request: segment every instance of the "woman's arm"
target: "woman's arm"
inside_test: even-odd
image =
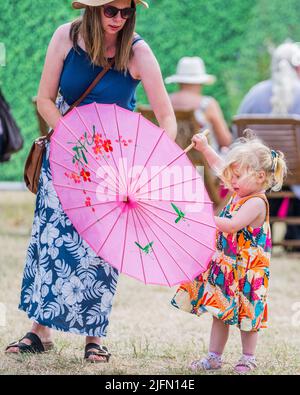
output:
[[[218,103],[215,99],[213,99],[207,108],[207,112],[206,114],[208,119],[212,125],[213,129],[215,133],[216,139],[220,147],[228,147],[232,142],[232,136],[228,128],[226,123],[221,109]]]
[[[62,116],[55,105],[55,103],[58,91],[60,77],[63,66],[66,51],[66,47],[68,44],[69,24],[66,24],[59,27],[55,32],[49,44],[38,92],[37,101],[37,107],[40,114],[51,128],[55,128],[58,121]]]
[[[164,129],[171,139],[175,141],[177,133],[177,124],[174,112],[169,97],[165,88],[160,68],[158,63],[153,53],[148,45],[144,42],[139,42],[134,47],[134,66],[139,78],[141,80],[150,104],[159,123],[160,127]]]
[[[235,233],[240,230],[248,226],[253,225],[256,227],[261,226],[264,220],[266,213],[266,205],[264,201],[260,198],[252,198],[243,204],[243,205],[238,211],[231,219],[227,218],[219,217],[215,217],[215,221],[218,229],[223,232],[228,233]],[[259,221],[262,223],[255,223]]]

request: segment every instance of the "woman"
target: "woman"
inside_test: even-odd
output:
[[[170,95],[172,105],[175,110],[195,110],[195,117],[199,124],[199,127],[211,130],[210,138],[210,142],[214,149],[218,150],[222,147],[226,147],[230,145],[232,141],[231,134],[228,129],[221,109],[217,101],[213,98],[202,94],[203,85],[212,85],[216,80],[215,76],[207,74],[205,69],[205,65],[203,61],[200,57],[183,57],[179,62],[177,66],[177,73],[165,79],[166,84],[175,83],[179,84],[179,91]]]
[[[101,345],[101,338],[106,336],[110,313],[119,273],[96,255],[81,238],[64,212],[53,187],[51,173],[49,166],[49,145],[44,159],[37,200],[31,241],[28,251],[22,289],[20,306],[34,322],[30,332],[20,341],[9,346],[6,351],[11,353],[47,351],[53,347],[50,328],[78,334],[86,336],[85,360],[96,362],[108,362],[110,355],[107,349]],[[83,0],[79,2],[73,1],[73,8],[84,8],[84,15],[72,23],[60,26],[54,34],[49,46],[40,85],[37,103],[39,112],[50,126],[54,128],[65,111],[84,92],[110,59],[114,58],[114,68],[109,71],[80,105],[88,104],[95,101],[99,103],[115,103],[132,111],[135,106],[135,93],[138,83],[142,83],[159,122],[174,141],[176,137],[176,122],[172,107],[165,89],[159,66],[149,46],[138,36],[134,33],[135,26],[136,4],[142,4],[147,7],[146,2],[139,0]],[[56,106],[55,101],[59,90],[61,97]]]
[[[238,111],[239,114],[271,114],[275,116],[300,115],[300,47],[298,43],[290,42],[285,42],[277,47],[272,55],[271,78],[261,82],[252,87],[243,100]],[[275,216],[279,213],[288,211],[288,215],[293,216],[300,216],[300,187],[295,185],[291,187],[297,198],[282,201],[282,199],[270,199],[270,214]],[[300,240],[300,225],[288,225],[285,237],[285,240]],[[292,248],[297,251],[298,247]]]

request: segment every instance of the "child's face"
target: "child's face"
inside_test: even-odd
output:
[[[232,174],[231,183],[232,189],[236,192],[239,197],[243,197],[248,196],[252,194],[264,191],[265,173],[262,171],[257,173],[253,173],[246,170],[248,169],[241,169],[237,163],[232,166]]]

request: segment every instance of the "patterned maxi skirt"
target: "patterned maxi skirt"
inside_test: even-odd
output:
[[[118,272],[102,259],[96,256],[94,252],[79,235],[64,212],[53,186],[49,162],[50,144],[48,144],[43,160],[30,243],[28,248],[23,279],[19,309],[25,311],[29,318],[42,325],[58,330],[88,336],[95,336],[102,337],[106,336],[113,299],[116,289],[118,277]]]

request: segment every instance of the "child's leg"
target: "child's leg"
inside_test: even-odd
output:
[[[254,356],[255,354],[257,344],[258,336],[258,332],[249,332],[241,331],[242,350],[244,355]]]
[[[241,331],[241,337],[243,354],[242,356],[235,367],[235,371],[239,373],[246,373],[256,368],[255,352],[257,344],[258,336],[258,332],[249,332]]]
[[[229,325],[225,325],[223,321],[214,317],[213,318],[213,322],[212,326],[210,339],[209,352],[212,352],[217,354],[222,355],[229,336]]]
[[[224,324],[222,321],[214,317],[211,332],[210,340],[209,351],[208,355],[204,358],[199,360],[194,361],[190,366],[194,371],[199,369],[204,370],[216,370],[222,368],[222,354],[228,339],[229,333],[229,326]]]

